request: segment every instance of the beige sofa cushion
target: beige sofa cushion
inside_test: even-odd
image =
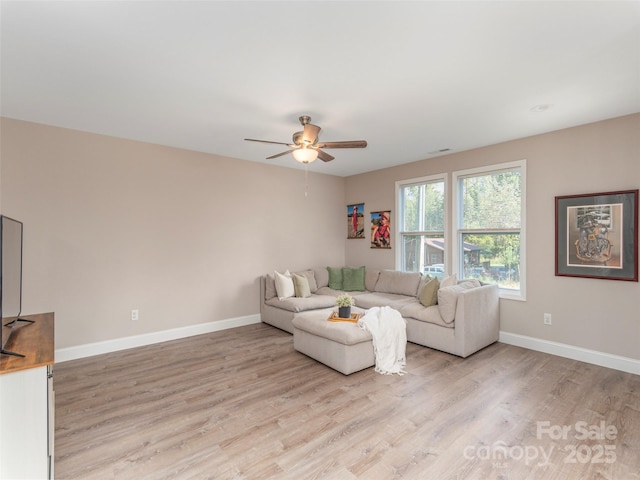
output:
[[[417,293],[418,288],[421,278],[421,274],[416,272],[404,272],[392,270],[382,270],[375,286],[375,291],[377,292],[390,293],[415,297]]]
[[[329,283],[329,273],[326,267],[320,267],[316,268],[313,268],[314,275],[317,286],[318,289],[322,287],[327,287]]]
[[[365,271],[365,289],[371,292],[375,290],[376,285],[379,278],[380,271],[366,268]]]
[[[265,304],[292,312],[298,312],[328,308],[335,306],[335,297],[331,296],[315,294],[305,298],[299,297],[290,297],[280,300],[276,297],[266,301]]]
[[[437,325],[448,328],[454,328],[454,323],[445,323],[440,314],[439,307],[435,305],[427,307],[423,306],[418,300],[401,307],[399,311],[404,318],[412,318],[420,321]]]
[[[376,292],[366,293],[353,296],[357,307],[365,309],[376,307],[388,306],[395,309],[400,309],[403,305],[416,301],[416,297],[411,297],[404,295]]]
[[[454,322],[457,304],[458,294],[462,291],[474,288],[480,287],[480,282],[476,279],[469,280],[466,280],[458,284],[438,289],[438,304],[440,315],[445,323],[449,324]]]

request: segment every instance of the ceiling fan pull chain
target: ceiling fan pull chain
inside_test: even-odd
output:
[[[308,197],[308,163],[305,163],[305,197]]]

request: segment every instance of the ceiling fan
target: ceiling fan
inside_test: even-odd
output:
[[[330,142],[319,142],[318,138],[321,128],[310,123],[311,117],[305,115],[298,118],[304,130],[293,133],[293,143],[288,143],[245,138],[246,141],[250,141],[274,144],[287,145],[292,149],[267,157],[267,159],[273,159],[291,153],[298,162],[307,164],[312,162],[319,158],[326,163],[336,158],[321,149],[343,148],[366,148],[367,142],[363,140]]]

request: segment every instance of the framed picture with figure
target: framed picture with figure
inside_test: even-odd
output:
[[[562,196],[555,197],[556,237],[556,258],[555,275],[560,276],[571,276],[615,280],[638,281],[638,190]]]
[[[371,212],[371,248],[382,248],[391,249],[391,213],[390,209],[385,211]]]
[[[365,239],[364,231],[365,229],[364,212],[364,203],[348,205],[347,208],[347,239]]]

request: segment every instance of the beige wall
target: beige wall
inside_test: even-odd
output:
[[[3,213],[24,221],[25,235],[23,312],[56,311],[56,345],[57,349],[255,314],[259,311],[258,275],[276,269],[298,269],[314,265],[340,265],[344,263],[344,178],[309,173],[309,197],[304,196],[305,171],[233,159],[7,119],[1,123],[1,202]],[[136,322],[130,320],[130,310],[139,309],[140,319]]]
[[[639,188],[640,182],[640,115],[633,115],[346,178],[309,174],[310,195],[304,198],[304,171],[294,170],[2,118],[0,197],[3,213],[25,221],[24,312],[55,311],[57,349],[259,313],[257,276],[274,269],[297,269],[312,265],[364,265],[377,268],[395,268],[395,250],[370,250],[368,240],[346,240],[345,205],[364,201],[366,220],[371,211],[391,209],[395,216],[395,182],[399,180],[522,159],[527,159],[527,301],[501,301],[501,330],[640,360],[640,287],[638,283],[562,277],[554,277],[554,196]],[[554,324],[550,328],[541,322],[544,312],[552,313]],[[140,309],[140,321],[130,321],[130,309]]]
[[[640,187],[640,114],[628,116],[417,162],[346,178],[346,204],[365,202],[365,218],[369,219],[369,212],[390,209],[396,214],[395,181],[446,172],[525,159],[527,163],[527,249],[527,301],[501,300],[501,331],[528,336],[640,360],[640,283],[554,276],[555,196],[562,195],[636,189]],[[362,265],[395,268],[395,251],[370,250],[368,241],[350,239],[346,248],[346,262],[350,265]],[[553,314],[553,326],[542,325],[544,312]]]

